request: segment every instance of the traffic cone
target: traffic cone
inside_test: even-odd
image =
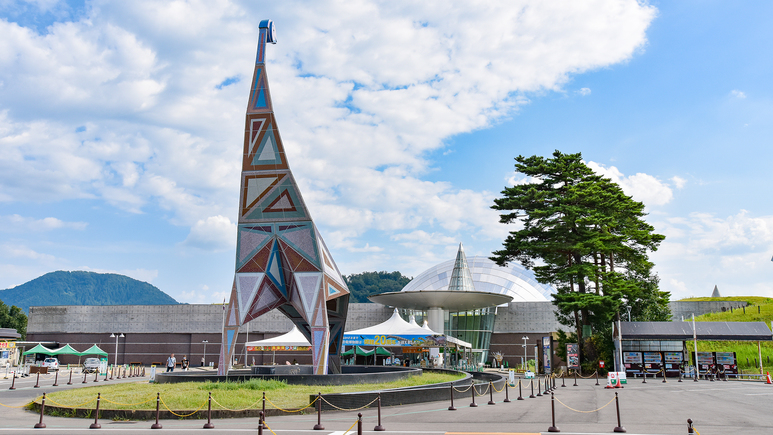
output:
[[[770,372],[766,372],[766,384],[773,384],[773,382],[771,382],[771,377],[769,373]]]

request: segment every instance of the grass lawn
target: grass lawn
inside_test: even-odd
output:
[[[381,390],[446,382],[460,379],[465,375],[459,374],[425,373],[402,380],[388,383],[346,385],[342,386],[320,386],[288,385],[283,382],[257,379],[246,382],[205,383],[197,382],[154,384],[144,382],[104,385],[75,389],[47,394],[47,403],[68,407],[93,407],[98,392],[102,394],[100,409],[155,409],[156,393],[160,393],[161,398],[168,408],[175,410],[194,410],[206,405],[208,393],[212,391],[213,409],[224,409],[238,410],[260,406],[262,399],[262,392],[266,392],[267,408],[296,409],[309,405],[309,395],[320,392],[324,394]]]
[[[723,322],[764,322],[769,326],[773,317],[773,298],[749,296],[713,298],[708,297],[681,299],[685,301],[744,301],[750,304],[744,309],[736,309],[732,312],[728,311],[701,315],[696,317],[696,321]],[[744,373],[758,373],[759,369],[755,363],[759,354],[756,342],[722,341],[698,341],[698,352],[735,352],[739,367]],[[766,368],[773,357],[773,341],[763,341],[761,345],[763,365]],[[692,353],[692,345],[688,343],[688,348]]]

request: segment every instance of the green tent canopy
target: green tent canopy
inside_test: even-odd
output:
[[[80,355],[80,352],[79,352],[73,348],[68,344],[66,344],[66,345],[60,348],[51,351],[51,355]]]
[[[36,346],[29,350],[23,353],[23,355],[26,355],[39,353],[43,354],[52,355],[53,351],[39,343]]]
[[[341,356],[351,356],[355,354],[359,356],[371,356],[375,354],[383,356],[391,356],[392,354],[387,350],[382,347],[376,347],[375,349],[367,350],[359,346],[355,346],[347,351],[346,351],[341,354]]]
[[[108,353],[103,350],[100,348],[95,344],[94,345],[85,351],[84,352],[80,352],[77,354],[81,356],[90,355],[95,355],[108,356]]]
[[[378,347],[375,349],[376,355],[386,356],[390,356],[393,354],[390,352],[382,347]]]

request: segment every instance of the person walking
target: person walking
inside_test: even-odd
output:
[[[187,355],[184,355],[181,361],[181,367],[183,371],[188,371],[189,364],[189,360],[187,359]]]
[[[167,360],[166,365],[166,372],[173,372],[174,369],[176,364],[176,361],[173,352]]]

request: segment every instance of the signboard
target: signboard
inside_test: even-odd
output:
[[[552,338],[548,336],[546,337],[542,337],[543,359],[544,374],[551,374],[552,349]]]
[[[629,364],[642,364],[642,353],[640,352],[623,352],[623,357],[624,363]]]
[[[12,342],[0,341],[0,348],[15,348],[15,342]]]
[[[620,384],[627,384],[627,379],[626,372],[613,372],[611,371],[607,373],[608,381],[607,385],[614,385],[619,381]]]
[[[665,363],[669,363],[673,364],[676,363],[681,363],[682,361],[682,352],[664,352]]]
[[[423,352],[423,349],[419,347],[404,347],[402,350],[403,354],[419,354]]]
[[[605,366],[605,361],[601,360],[599,362],[599,368],[604,368]]]
[[[568,368],[573,369],[577,369],[580,367],[579,348],[579,344],[575,343],[567,343],[567,364]]]
[[[346,346],[352,346],[356,345],[363,346],[411,347],[419,347],[436,348],[445,347],[447,338],[443,335],[406,335],[402,336],[392,335],[344,335],[342,344]]]

